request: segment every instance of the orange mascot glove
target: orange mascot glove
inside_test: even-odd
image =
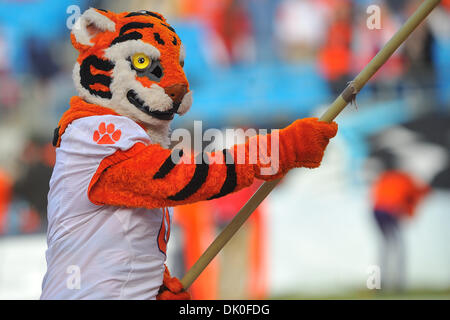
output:
[[[323,157],[325,149],[328,144],[330,139],[336,135],[338,126],[335,122],[329,123],[320,121],[316,118],[303,118],[295,121],[287,127],[279,131],[279,170],[275,177],[282,177],[289,169],[300,167],[315,168],[319,166]],[[272,180],[274,176],[263,175],[256,173],[257,178],[265,180]],[[272,140],[268,138],[267,145],[267,153],[270,154]],[[258,164],[259,169],[265,167],[265,165]],[[257,139],[263,139],[261,136]]]
[[[179,279],[175,277],[171,277],[170,273],[166,265],[165,268],[162,287],[161,285],[158,295],[156,297],[157,300],[190,300],[191,298],[189,293],[185,291]]]

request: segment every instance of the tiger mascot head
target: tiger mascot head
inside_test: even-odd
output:
[[[188,111],[192,103],[192,95],[183,69],[185,54],[184,48],[178,36],[162,15],[147,11],[115,13],[99,9],[90,8],[82,14],[72,29],[71,38],[73,46],[80,52],[73,71],[74,82],[81,98],[88,102],[109,108],[121,115],[128,117],[148,128],[161,128],[168,127],[175,114],[183,114]]]

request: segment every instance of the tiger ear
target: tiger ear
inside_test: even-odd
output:
[[[92,46],[94,45],[91,41],[94,37],[100,33],[109,31],[114,33],[116,29],[116,25],[114,21],[110,19],[107,15],[102,13],[102,11],[92,8],[90,8],[83,13],[79,18],[75,24],[72,29],[72,34],[74,39],[78,45],[87,46]],[[74,46],[76,45],[74,42]]]

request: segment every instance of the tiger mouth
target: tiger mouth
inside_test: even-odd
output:
[[[127,97],[128,101],[132,104],[138,109],[146,114],[161,120],[172,120],[174,117],[174,115],[178,108],[176,107],[173,108],[167,111],[150,110],[150,107],[146,105],[144,101],[143,100],[139,98],[138,94],[133,90],[129,90],[127,93]]]

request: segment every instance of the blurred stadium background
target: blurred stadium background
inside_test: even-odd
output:
[[[203,120],[203,128],[281,128],[298,117],[318,116],[401,25],[421,1],[333,0],[159,0],[99,1],[51,0],[0,0],[0,299],[38,299],[45,268],[46,196],[54,158],[51,142],[53,130],[75,92],[70,76],[76,55],[70,44],[69,27],[79,7],[81,12],[91,6],[116,11],[150,10],[163,13],[179,34],[187,50],[185,70],[194,92],[194,106],[186,116],[177,119],[172,127],[193,127],[193,120]],[[194,298],[443,298],[450,299],[450,1],[445,0],[358,95],[357,106],[349,106],[338,119],[340,131],[329,147],[322,167],[313,171],[300,169],[290,173],[220,257],[207,270],[192,290]],[[431,186],[432,191],[418,207],[413,217],[401,223],[405,251],[404,286],[402,291],[371,290],[366,286],[373,266],[379,265],[382,238],[372,214],[370,187],[381,172],[390,168],[402,169]],[[250,195],[250,190],[222,201],[177,209],[167,263],[179,277]],[[366,10],[372,4],[381,8],[381,29],[368,30],[366,23],[370,15]]]

